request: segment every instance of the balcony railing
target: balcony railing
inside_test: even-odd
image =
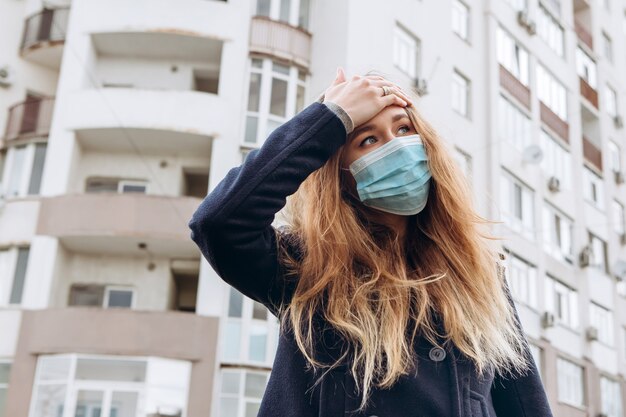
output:
[[[583,138],[583,153],[584,159],[592,164],[602,173],[602,157],[601,150],[589,139],[583,135],[582,140]]]
[[[597,110],[598,108],[598,93],[591,85],[587,83],[585,79],[579,76],[580,91],[581,95],[587,99]]]
[[[65,40],[69,14],[69,6],[64,8],[44,9],[40,12],[27,18],[24,26],[24,30],[21,45],[22,50],[33,46],[42,42],[62,42]]]
[[[591,34],[589,33],[578,19],[574,19],[575,33],[576,31],[577,36],[583,43],[587,45],[590,50],[593,50],[593,39]]]
[[[306,31],[300,28],[292,26],[284,22],[273,20],[263,16],[253,16],[251,21],[250,38],[250,51],[274,56],[307,68],[310,66],[311,41],[311,35]]]
[[[16,139],[22,137],[34,137],[47,136],[49,133],[55,99],[52,97],[47,98],[41,98],[29,99],[23,102],[16,104],[9,108],[8,118],[4,140],[6,141]]]
[[[510,72],[502,65],[500,63],[499,68],[499,73],[500,85],[508,91],[521,103],[528,109],[530,110],[530,91],[528,87],[523,84]]]
[[[569,126],[567,122],[562,119],[540,100],[540,117],[541,121],[549,127],[565,141],[569,144]]]

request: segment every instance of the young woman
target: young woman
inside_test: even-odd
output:
[[[220,278],[244,294],[266,306],[282,323],[275,360],[258,415],[262,417],[320,417],[359,416],[386,417],[552,417],[543,386],[498,261],[498,251],[490,247],[487,241],[497,239],[479,228],[488,222],[474,211],[468,185],[440,136],[419,114],[410,97],[391,81],[377,75],[354,76],[348,81],[340,68],[335,80],[316,101],[272,132],[260,149],[252,151],[241,166],[232,169],[200,205],[189,223],[192,238]],[[272,224],[284,205],[289,225],[275,229]]]

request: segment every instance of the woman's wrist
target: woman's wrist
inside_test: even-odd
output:
[[[351,133],[354,129],[354,125],[352,119],[342,107],[337,104],[333,102],[327,101],[319,101],[324,104],[338,116],[344,125],[347,134]]]

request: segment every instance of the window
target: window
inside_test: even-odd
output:
[[[553,112],[564,121],[567,121],[566,88],[551,74],[545,69],[545,67],[538,63],[536,67],[537,83],[537,94],[539,99]]]
[[[454,149],[453,156],[464,174],[469,183],[471,183],[472,171],[472,163],[471,156],[459,149],[455,147]]]
[[[603,31],[602,34],[604,50],[604,55],[607,60],[611,63],[613,63],[612,41],[610,37],[607,33]]]
[[[593,89],[597,89],[597,83],[596,64],[590,56],[581,48],[577,46],[576,53],[576,59],[577,71],[578,75],[588,83]]]
[[[499,96],[498,119],[499,140],[507,141],[521,152],[531,143],[531,122],[528,116],[523,112],[514,104],[502,95]]]
[[[579,407],[584,407],[584,393],[583,370],[582,366],[558,356],[557,361],[558,391],[558,400],[565,403]]]
[[[306,72],[294,66],[288,66],[268,58],[251,58],[248,102],[244,140],[244,145],[249,146],[261,145],[264,141],[275,129],[302,109],[304,105],[305,92]]]
[[[68,305],[73,306],[86,306],[110,308],[116,307],[129,308],[134,308],[135,292],[134,288],[92,284],[72,284],[70,291],[70,295]]]
[[[571,190],[572,166],[571,157],[569,151],[562,146],[559,141],[554,138],[544,130],[540,128],[539,139],[539,144],[543,152],[543,158],[540,164],[543,171],[546,177],[555,177],[559,179],[561,189],[566,190]]]
[[[624,223],[625,219],[624,212],[624,205],[616,200],[612,200],[613,211],[613,229],[618,235],[622,235],[626,232]]]
[[[600,380],[601,402],[601,411],[608,417],[623,417],[621,394],[619,382],[601,375]]]
[[[223,362],[253,362],[271,366],[275,353],[278,341],[278,321],[263,304],[244,296],[241,292],[230,286],[229,291],[229,298],[226,321],[221,345]]]
[[[516,10],[522,10],[527,8],[527,0],[504,0],[509,4]]]
[[[560,57],[564,58],[564,31],[558,22],[546,8],[540,2],[537,15],[537,33],[542,40]]]
[[[468,34],[469,18],[469,10],[468,6],[464,3],[458,0],[454,0],[452,6],[452,26],[453,32],[457,34],[461,39],[468,40],[469,32]]]
[[[0,249],[0,306],[4,306],[12,304],[21,304],[28,263],[29,253],[29,247],[10,247],[8,248]]]
[[[591,302],[590,305],[590,324],[598,329],[598,341],[610,346],[612,346],[614,342],[613,327],[613,315],[611,311],[595,303]]]
[[[546,305],[546,311],[553,313],[558,322],[574,330],[578,329],[579,325],[578,296],[576,290],[562,283],[549,275],[546,275],[545,285]]]
[[[412,79],[417,78],[417,70],[418,42],[417,38],[405,29],[396,24],[394,28],[393,47],[393,59],[394,65],[404,72]]]
[[[533,191],[507,171],[503,170],[501,175],[500,182],[501,208],[503,220],[511,229],[521,234],[530,240],[535,240],[533,198]]]
[[[565,215],[560,211],[546,201],[544,201],[542,214],[543,218],[543,235],[544,251],[559,260],[573,264],[573,245],[572,247],[573,220]]]
[[[266,16],[274,20],[282,21],[293,26],[298,26],[308,30],[309,24],[309,15],[310,13],[309,0],[257,0],[256,15]]]
[[[498,25],[496,35],[496,42],[498,62],[517,78],[523,85],[528,86],[529,82],[529,67],[528,52],[517,43],[513,37],[500,26]]]
[[[223,369],[221,373],[221,382],[220,407],[219,416],[223,417],[252,416],[256,416],[259,410],[261,401],[266,388],[269,372],[262,372],[242,370],[227,370]]]
[[[613,172],[621,171],[621,152],[619,147],[613,140],[609,140],[608,145],[610,156],[610,167]]]
[[[604,184],[602,178],[597,174],[593,170],[586,166],[583,167],[584,187],[584,197],[589,203],[593,205],[600,210],[604,210]]]
[[[112,178],[106,178],[94,177],[92,178],[88,178],[86,182],[86,187],[85,191],[88,193],[137,193],[146,194],[148,191],[148,181]]]
[[[6,407],[8,386],[11,366],[11,362],[0,360],[0,417],[6,417]]]
[[[468,79],[462,75],[455,69],[452,76],[452,108],[460,114],[469,118],[469,101],[470,83]]]
[[[605,85],[605,103],[606,111],[609,116],[614,117],[618,115],[617,93],[615,89],[608,85]]]
[[[69,398],[76,398],[75,408],[65,415],[80,416],[99,416],[101,410],[110,409],[110,416],[138,416],[155,415],[159,412],[169,415],[186,415],[188,391],[191,372],[191,363],[187,361],[155,357],[137,357],[94,355],[61,354],[63,355],[42,355],[38,357],[30,414],[32,416],[62,416],[63,410],[74,405]]]
[[[22,197],[28,195],[35,195],[39,194],[43,171],[47,144],[45,143],[32,143],[32,144],[10,147],[7,153],[4,176],[4,188],[3,193],[8,197]]]
[[[604,273],[608,273],[608,262],[606,242],[597,236],[590,232],[588,232],[589,238],[589,245],[591,249],[590,267],[594,268]]]
[[[542,352],[541,348],[536,345],[532,343],[529,343],[530,350],[536,365],[539,372],[539,375],[542,379],[543,373],[543,367]]]
[[[537,270],[535,266],[512,253],[509,253],[505,270],[505,275],[508,281],[512,294],[516,300],[525,304],[533,308],[537,308]]]

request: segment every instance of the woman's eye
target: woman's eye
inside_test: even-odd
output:
[[[401,126],[399,130],[403,128],[407,130],[408,131],[410,131],[410,128],[408,126],[404,125],[402,126]]]
[[[359,146],[363,146],[365,143],[367,141],[371,139],[376,141],[376,138],[373,136],[369,136],[361,141],[359,145]],[[399,131],[402,129],[406,129],[407,132],[411,130],[411,128],[405,125],[403,125],[397,130]]]

